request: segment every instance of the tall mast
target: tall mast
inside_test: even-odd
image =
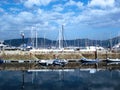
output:
[[[120,31],[118,34],[118,43],[120,43]]]
[[[62,29],[59,30],[59,49],[63,48],[64,44],[63,41],[64,43],[64,33],[63,35],[64,31],[63,33],[64,27],[62,24]]]
[[[34,42],[34,34],[33,30],[34,32],[34,27],[32,27],[31,32],[31,41],[33,48],[35,47]]]
[[[25,44],[24,39],[24,34],[25,33],[21,32],[22,40],[23,48],[24,46],[24,42]]]
[[[36,48],[38,47],[37,44],[38,46],[37,37],[37,29],[36,32]]]
[[[61,29],[59,29],[59,49],[61,49]]]
[[[62,35],[62,41],[61,39],[62,44],[62,48],[64,48],[64,25],[62,25],[62,33],[61,31]]]
[[[112,37],[110,33],[110,51],[112,48]]]

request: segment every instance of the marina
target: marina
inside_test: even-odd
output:
[[[120,14],[120,0],[0,0],[0,90],[120,90]]]

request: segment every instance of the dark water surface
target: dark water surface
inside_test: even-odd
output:
[[[4,70],[0,71],[0,90],[120,90],[120,71],[118,70],[111,70],[113,71],[108,70],[104,70],[88,69],[77,69],[61,70],[63,69],[55,70],[50,70],[50,72],[47,68],[47,70],[43,69],[45,70],[31,71],[21,71],[15,70],[17,71]]]

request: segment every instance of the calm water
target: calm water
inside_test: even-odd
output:
[[[35,72],[29,71],[31,72],[25,71],[0,71],[0,90],[120,90],[120,71],[118,70],[111,71],[107,70],[97,70],[93,69],[89,70],[90,69],[85,69],[79,70],[81,69],[76,69],[74,70],[69,70],[71,71],[65,70],[53,70],[47,71],[49,70],[39,71],[33,71]]]

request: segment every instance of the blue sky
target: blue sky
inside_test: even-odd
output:
[[[106,39],[120,35],[120,0],[0,0],[0,40],[11,39],[17,38],[21,38],[20,33],[24,31],[25,37],[31,37],[31,30],[34,34],[36,30],[38,34],[38,37],[47,37],[45,38],[56,40],[58,37],[58,32],[61,28],[62,25],[64,25],[64,35],[65,39],[77,39],[81,38],[100,39]]]

